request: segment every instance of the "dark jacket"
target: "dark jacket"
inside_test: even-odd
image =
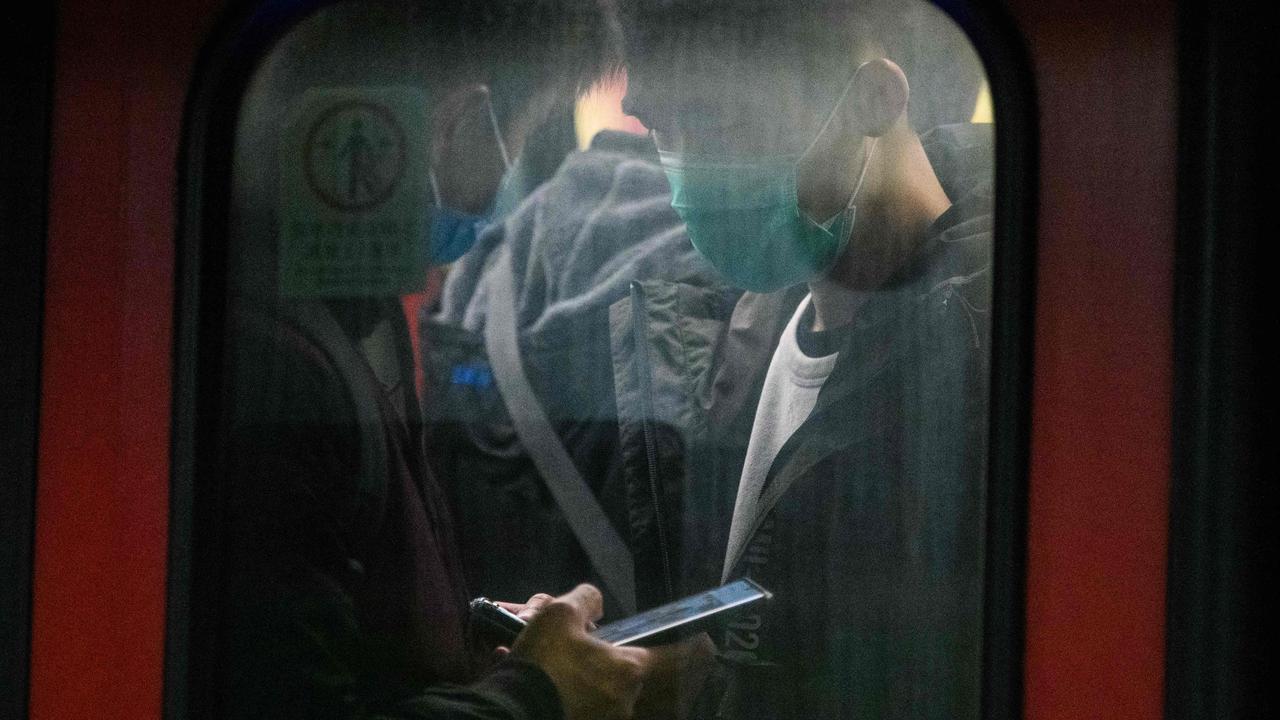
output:
[[[768,474],[763,497],[778,497],[727,576],[750,576],[777,593],[767,610],[738,618],[723,634],[722,649],[731,666],[721,713],[730,718],[973,718],[979,709],[983,521],[989,357],[991,139],[987,128],[964,126],[939,130],[924,139],[927,152],[954,205],[935,223],[915,260],[862,307],[812,413],[781,450]],[[612,308],[615,373],[626,477],[639,586],[686,593],[719,582],[734,500],[759,395],[778,338],[805,290],[743,296],[727,321],[717,303],[718,292],[676,284],[645,281]]]
[[[500,253],[509,253],[515,273],[516,316],[524,366],[531,384],[579,472],[600,501],[607,518],[624,539],[630,539],[627,488],[622,484],[608,309],[638,277],[662,278],[704,288],[715,281],[715,271],[693,250],[671,205],[667,183],[649,138],[608,131],[598,133],[588,151],[572,153],[554,175],[499,224],[482,233],[477,246],[450,270],[439,315],[424,318],[421,345],[425,368],[428,430],[432,461],[460,518],[459,536],[468,583],[476,592],[499,598],[524,598],[534,592],[562,592],[587,579],[604,589],[606,618],[616,618],[623,610],[610,589],[597,577],[516,432],[497,388],[481,336],[489,312],[490,284],[496,281],[492,259]],[[647,591],[637,599],[641,609],[666,598],[665,594]]]
[[[221,671],[225,715],[240,718],[558,718],[561,714],[557,693],[544,673],[530,664],[508,663],[481,679],[466,647],[466,599],[450,515],[441,489],[426,467],[407,333],[399,304],[386,302],[313,304],[336,319],[340,339],[323,339],[288,315],[238,317],[231,339],[229,398],[233,398],[225,456],[226,589],[224,600]],[[333,350],[345,340],[353,352],[371,335],[386,351],[379,362],[356,350],[354,366],[343,365]],[[361,401],[373,417],[360,415]]]

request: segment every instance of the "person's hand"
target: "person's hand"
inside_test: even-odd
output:
[[[494,601],[500,606],[516,615],[527,622],[533,619],[542,608],[557,599],[547,593],[536,593],[523,604],[500,601]],[[587,631],[592,633],[596,628],[596,622],[588,621],[586,627]]]
[[[642,690],[635,707],[636,718],[652,719],[681,720],[688,717],[706,679],[714,665],[714,644],[705,632],[676,643],[649,648],[650,658]]]
[[[544,593],[537,593],[532,596],[523,604],[500,601],[494,601],[500,606],[524,620],[529,621],[537,614],[539,610],[555,600],[554,596]]]
[[[643,648],[615,647],[588,634],[587,625],[602,616],[602,597],[599,590],[589,585],[580,585],[571,592],[540,605],[529,624],[512,645],[511,655],[537,664],[550,678],[558,690],[567,720],[624,720],[633,716],[635,704],[651,662],[650,652]]]
[[[493,601],[498,605],[528,622],[544,607],[557,598],[545,593],[536,593],[523,604],[503,601]],[[510,655],[510,647],[499,645],[493,649],[491,658],[494,663]],[[586,626],[587,633],[595,630],[597,626],[593,621],[587,621]]]

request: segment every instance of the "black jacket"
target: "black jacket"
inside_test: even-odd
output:
[[[443,492],[425,464],[407,331],[400,305],[393,299],[368,303],[308,303],[310,309],[334,320],[328,335],[286,313],[270,316],[249,312],[237,317],[230,339],[229,397],[233,398],[225,432],[225,470],[219,482],[225,530],[221,551],[224,567],[218,673],[222,704],[220,716],[243,718],[384,718],[530,720],[562,716],[557,692],[543,671],[526,663],[508,662],[481,678],[466,645],[466,598],[452,521]],[[371,362],[366,351],[357,350],[370,335],[377,335],[386,362]]]
[[[732,666],[721,712],[731,718],[973,718],[979,710],[983,515],[986,468],[991,241],[989,128],[963,126],[941,129],[924,138],[926,150],[954,206],[935,222],[916,259],[862,308],[812,414],[782,449],[769,471],[764,496],[780,495],[727,576],[750,575],[777,594],[766,611],[738,618],[723,634],[722,650]],[[694,591],[719,582],[735,495],[761,386],[780,333],[805,291],[795,289],[770,295],[745,294],[726,320],[720,291],[648,281],[633,286],[632,297],[612,307],[616,391],[639,592],[664,595]]]

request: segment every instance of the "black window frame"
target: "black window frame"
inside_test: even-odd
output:
[[[1274,46],[1274,24],[1265,22],[1262,2],[1179,2],[1178,29],[1179,122],[1177,235],[1174,261],[1172,446],[1165,627],[1165,716],[1171,720],[1272,716],[1276,712],[1274,658],[1278,639],[1276,608],[1280,606],[1280,553],[1276,552],[1275,522],[1280,516],[1280,485],[1273,439],[1265,435],[1275,428],[1274,374],[1280,360],[1265,338],[1274,324],[1274,304],[1265,302],[1263,273],[1272,270],[1262,233],[1273,225],[1275,132],[1265,99],[1279,69]]]
[[[298,21],[333,0],[281,0],[263,3],[238,2],[218,26],[198,61],[184,120],[178,196],[180,207],[176,239],[178,264],[175,321],[169,566],[164,705],[166,718],[191,718],[214,704],[207,660],[213,656],[215,609],[197,599],[214,596],[210,584],[218,567],[217,488],[198,486],[196,468],[212,466],[217,439],[208,409],[219,400],[227,285],[225,249],[230,208],[232,150],[240,103],[257,64]],[[987,491],[982,717],[1016,719],[1022,716],[1027,499],[1035,279],[1039,133],[1038,106],[1030,62],[1016,25],[1000,4],[986,0],[968,2],[934,1],[966,32],[985,65],[996,127],[995,230],[989,466]]]
[[[0,44],[0,97],[6,98],[0,110],[0,226],[5,229],[0,248],[0,363],[0,479],[0,619],[0,717],[26,717],[28,709],[36,481],[41,389],[45,264],[48,220],[49,172],[56,17],[54,4],[37,4],[24,22],[7,22]]]

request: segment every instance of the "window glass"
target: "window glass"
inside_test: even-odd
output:
[[[944,13],[922,0],[865,3],[674,0],[466,0],[453,3],[353,0],[323,7],[286,32],[253,74],[238,121],[232,175],[219,488],[222,536],[216,693],[226,716],[608,717],[620,707],[602,691],[612,663],[653,661],[598,647],[539,616],[537,594],[563,595],[585,581],[602,590],[600,613],[574,606],[601,625],[747,576],[772,596],[690,627],[671,666],[653,670],[635,707],[646,717],[753,718],[976,718],[979,711],[991,308],[994,127],[984,71],[968,39]],[[471,613],[467,601],[482,594],[535,621],[517,638]]]

